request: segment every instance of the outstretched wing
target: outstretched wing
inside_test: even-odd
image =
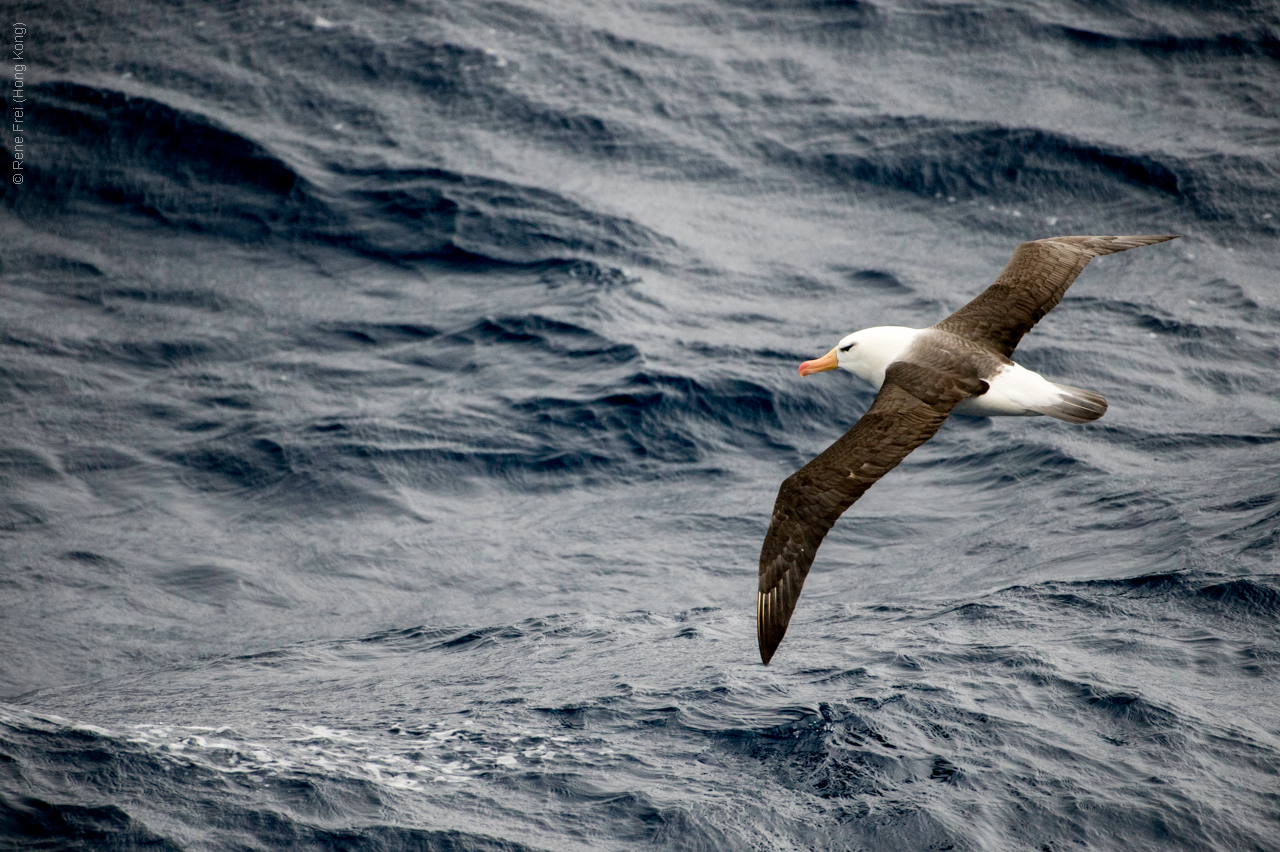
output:
[[[891,364],[879,393],[865,415],[835,443],[781,484],[760,558],[757,610],[758,637],[762,661],[767,665],[784,635],[820,543],[842,513],[874,483],[935,434],[954,406],[964,398],[986,392],[986,383],[907,362]]]
[[[1021,338],[1046,314],[1060,302],[1067,289],[1092,258],[1173,239],[1176,235],[1148,235],[1144,236],[1062,236],[1019,244],[1002,274],[983,293],[934,327],[986,344],[1006,357],[1011,355]]]

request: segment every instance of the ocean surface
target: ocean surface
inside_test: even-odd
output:
[[[1274,3],[664,0],[66,1],[6,6],[0,78],[9,107],[0,208],[0,850],[1040,850],[1280,851],[1280,10]],[[1014,357],[1052,379],[1103,393],[1111,409],[1096,423],[955,417],[845,515],[823,545],[784,643],[767,669],[759,662],[754,621],[758,554],[779,482],[855,423],[874,392],[847,372],[799,378],[796,367],[862,326],[933,324],[989,285],[1020,241],[1064,234],[1182,234],[1182,239],[1095,260]]]

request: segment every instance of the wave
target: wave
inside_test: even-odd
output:
[[[1051,213],[1085,204],[1122,205],[1127,216],[1166,217],[1183,205],[1200,222],[1271,232],[1276,226],[1262,217],[1270,212],[1268,200],[1280,185],[1280,170],[1263,159],[1218,153],[1191,158],[1160,151],[1137,151],[1114,144],[1087,141],[1059,132],[1032,127],[1009,127],[991,123],[912,117],[878,116],[843,121],[838,128],[825,128],[821,142],[789,143],[763,137],[757,146],[769,165],[786,168],[827,184],[865,187],[955,202],[980,201],[1029,207]]]
[[[1069,582],[1050,582],[1034,587],[1014,587],[1009,591],[1016,595],[1024,594],[1069,607],[1080,606],[1082,601],[1088,601],[1087,606],[1118,604],[1128,601],[1140,602],[1145,606],[1165,604],[1179,604],[1203,614],[1250,620],[1267,620],[1280,617],[1280,575],[1255,575],[1230,579],[1186,573],[1153,573],[1130,578]]]
[[[568,486],[586,482],[718,474],[717,456],[754,446],[789,451],[796,436],[846,417],[848,401],[835,391],[814,397],[729,375],[700,378],[651,368],[636,343],[610,338],[586,326],[533,313],[485,316],[455,330],[414,322],[322,322],[303,328],[292,337],[303,357],[291,362],[293,380],[341,393],[354,384],[398,394],[409,387],[440,395],[438,403],[405,405],[380,416],[338,415],[277,423],[268,397],[256,382],[234,385],[194,375],[185,391],[185,403],[162,417],[185,436],[163,458],[182,469],[187,484],[214,491],[271,489],[286,485],[299,493],[318,493],[340,481],[379,491],[392,482],[430,488],[492,479],[518,489]],[[111,357],[133,364],[144,354],[176,364],[201,353],[154,348],[143,350],[110,348]],[[749,358],[793,361],[786,353],[741,351]],[[344,354],[342,368],[330,365],[335,352]],[[508,365],[519,365],[517,377],[508,376]]]
[[[13,770],[0,786],[0,832],[9,841],[75,850],[122,849],[179,850],[196,846],[242,846],[245,842],[266,847],[314,846],[346,848],[472,850],[479,852],[522,852],[540,847],[490,835],[475,827],[449,827],[453,819],[432,819],[433,828],[416,828],[396,820],[347,820],[349,814],[371,807],[389,814],[400,809],[398,794],[432,782],[451,785],[448,757],[434,764],[423,760],[424,752],[449,753],[451,740],[465,742],[457,731],[419,730],[360,759],[367,737],[320,727],[249,741],[226,728],[138,724],[119,731],[0,708],[0,749],[15,759]],[[98,804],[104,771],[113,776],[112,804]],[[193,816],[180,831],[174,829],[168,816],[176,812]],[[419,766],[420,773],[404,772],[409,765]]]
[[[447,342],[467,345],[510,344],[539,350],[569,359],[585,359],[609,363],[623,363],[633,361],[641,357],[638,348],[631,344],[613,342],[584,327],[534,314],[521,316],[502,316],[482,319],[467,329],[452,333],[446,338]]]
[[[854,182],[930,197],[941,195],[964,200],[974,197],[1024,201],[1056,195],[1078,199],[1119,197],[1126,185],[1174,197],[1180,193],[1178,170],[1154,156],[1091,144],[1061,134],[1033,128],[1015,128],[979,123],[885,116],[851,121],[844,127],[843,142],[834,150],[794,149],[775,143],[763,143],[763,153],[772,161],[840,183]]]
[[[1167,0],[1160,7],[1198,13],[1194,15],[1147,15],[1143,10],[1118,5],[1102,10],[1072,14],[1061,9],[1043,10],[973,5],[938,5],[904,15],[885,5],[858,0],[812,0],[806,3],[780,4],[770,0],[738,0],[732,5],[759,11],[788,23],[803,22],[814,26],[806,30],[816,39],[833,37],[822,29],[836,29],[836,35],[880,42],[954,46],[957,51],[972,51],[979,46],[994,47],[1007,51],[1046,50],[1059,44],[1074,52],[1073,62],[1114,62],[1114,55],[1132,54],[1163,65],[1189,61],[1240,60],[1280,61],[1280,38],[1275,29],[1276,19],[1264,13],[1233,18],[1228,14],[1239,10],[1229,4],[1185,3]]]
[[[29,88],[30,110],[41,123],[45,153],[30,168],[31,192],[9,191],[5,200],[21,207],[50,205],[61,210],[77,206],[117,208],[164,223],[241,240],[261,238],[274,230],[318,228],[328,213],[307,194],[306,185],[294,170],[263,147],[196,114],[177,109],[153,100],[69,82],[50,82]]]
[[[276,51],[278,65],[271,81],[289,90],[303,103],[323,103],[325,109],[300,118],[324,136],[333,136],[331,118],[344,117],[342,132],[391,145],[386,128],[397,123],[394,117],[360,108],[371,86],[381,99],[411,98],[430,132],[455,132],[460,127],[514,135],[573,156],[615,163],[636,163],[691,179],[725,179],[737,173],[711,153],[682,138],[650,131],[647,124],[613,109],[590,111],[574,100],[555,96],[559,85],[543,88],[528,85],[528,77],[548,73],[538,62],[508,61],[509,52],[491,46],[497,39],[481,39],[482,45],[417,33],[404,38],[380,39],[358,27],[320,31],[295,21],[293,27],[265,35],[265,44]],[[562,73],[585,73],[584,59],[601,78],[597,83],[609,87],[614,102],[650,109],[653,90],[652,76],[663,74],[678,54],[654,44],[621,37],[606,30],[569,27],[556,16],[526,7],[511,7],[486,13],[497,26],[523,34],[538,32]],[[316,86],[309,81],[319,78],[337,86]]]
[[[656,262],[658,253],[672,246],[672,241],[631,221],[591,211],[555,193],[496,180],[432,169],[357,168],[333,165],[328,181],[342,184],[341,197],[333,202],[356,231],[349,239],[361,252],[394,260],[461,256],[515,264],[530,264],[590,256],[623,258],[632,262]]]
[[[272,239],[344,247],[366,256],[398,263],[421,261],[544,267],[557,263],[567,275],[596,258],[655,264],[674,245],[670,239],[629,220],[594,211],[548,190],[434,168],[400,169],[329,161],[314,178],[307,178],[283,157],[212,118],[146,98],[69,82],[52,82],[30,87],[30,108],[42,127],[42,157],[31,165],[25,192],[9,188],[3,197],[9,206],[31,214],[80,213],[99,215],[104,211],[244,243]]]
[[[1068,26],[1053,27],[1050,31],[1066,40],[1096,51],[1137,53],[1152,61],[1169,64],[1191,57],[1202,60],[1223,59],[1235,60],[1256,59],[1280,62],[1280,35],[1264,26],[1250,32],[1225,32],[1208,35],[1189,36],[1166,33],[1149,36],[1127,36]]]

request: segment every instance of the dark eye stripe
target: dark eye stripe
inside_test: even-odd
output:
[[[840,351],[845,352],[849,351],[855,344],[851,343],[841,348],[840,347]]]

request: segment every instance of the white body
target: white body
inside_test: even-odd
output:
[[[980,416],[1037,416],[1041,413],[1031,409],[1056,405],[1064,398],[1063,389],[1036,373],[1014,363],[1003,367],[992,376],[984,377],[991,388],[982,396],[965,399],[953,409],[953,413]],[[868,328],[846,336],[836,347],[838,367],[859,376],[879,389],[883,383],[888,366],[904,355],[924,329],[889,326]]]
[[[1014,363],[1004,367],[993,377],[987,379],[990,389],[984,395],[963,400],[952,410],[955,414],[982,416],[1039,416],[1041,412],[1032,410],[1030,406],[1041,407],[1057,404],[1064,396],[1058,386],[1037,373]]]

